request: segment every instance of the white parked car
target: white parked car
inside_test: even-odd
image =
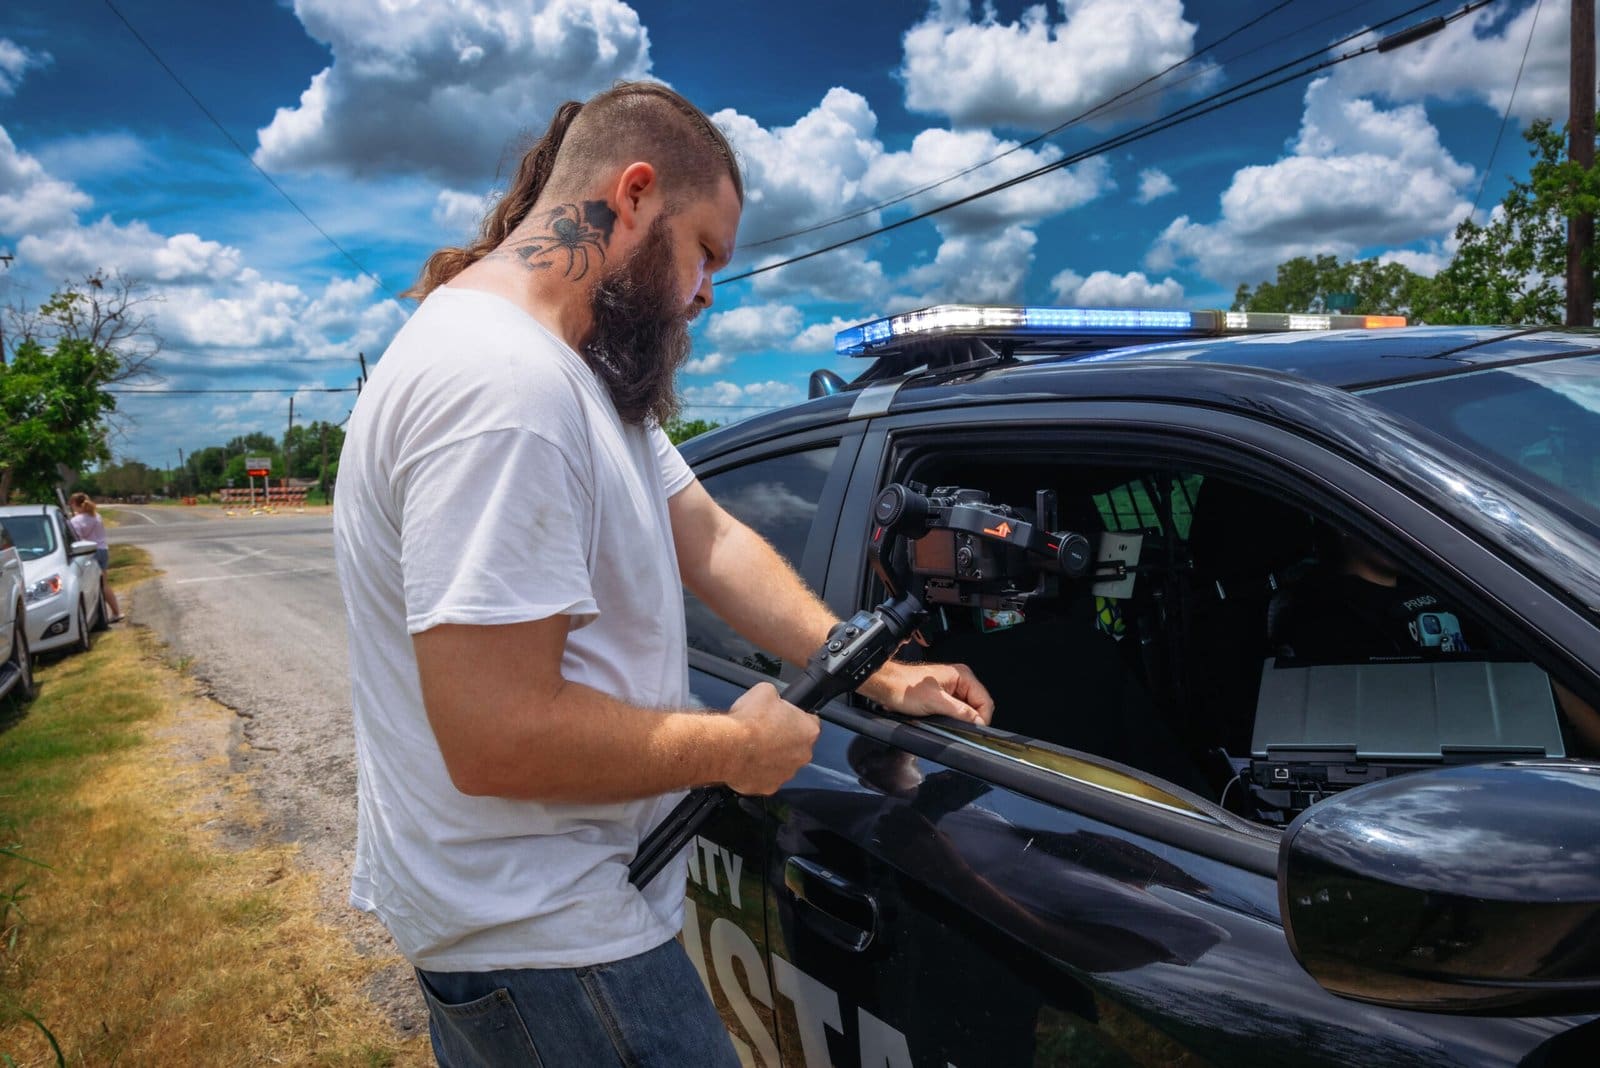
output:
[[[84,652],[92,647],[93,632],[104,628],[108,621],[102,593],[102,572],[96,558],[97,545],[92,541],[74,541],[65,515],[56,504],[0,506],[0,522],[8,532],[24,569],[26,633],[33,654],[64,648]]]
[[[33,696],[32,655],[25,623],[25,583],[21,561],[4,526],[0,523],[0,656],[0,699],[10,695],[14,700],[26,701]]]

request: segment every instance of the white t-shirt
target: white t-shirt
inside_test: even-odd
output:
[[[348,616],[359,799],[357,850],[351,904],[379,915],[411,963],[435,972],[580,966],[616,960],[654,948],[676,935],[682,924],[685,868],[682,856],[641,892],[626,881],[626,868],[644,835],[682,795],[614,804],[560,804],[466,796],[453,786],[423,707],[411,636],[441,624],[508,624],[565,615],[574,617],[561,667],[563,676],[639,706],[681,709],[689,701],[684,612],[667,501],[694,478],[660,428],[623,425],[603,385],[572,349],[511,302],[484,292],[443,287],[425,300],[379,361],[355,408],[341,457],[334,520],[336,558]]]

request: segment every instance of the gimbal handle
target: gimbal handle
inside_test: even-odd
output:
[[[1072,576],[1085,572],[1092,552],[1082,534],[1046,532],[1016,517],[997,521],[994,512],[962,504],[934,503],[916,490],[897,483],[885,488],[874,504],[872,532],[867,553],[870,565],[890,596],[873,611],[859,611],[832,628],[825,643],[809,659],[804,673],[786,688],[783,698],[802,711],[813,711],[839,695],[853,691],[885,663],[925,620],[928,612],[919,597],[909,592],[909,569],[898,550],[903,539],[921,537],[936,528],[957,530],[1020,548]],[[724,802],[738,795],[724,785],[696,787],[646,836],[628,870],[629,881],[641,889],[681,850]]]

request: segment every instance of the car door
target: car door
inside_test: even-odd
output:
[[[1163,776],[1004,729],[1009,710],[999,709],[993,729],[882,716],[855,700],[829,705],[813,761],[769,801],[775,839],[765,874],[776,1034],[784,1065],[1277,1064],[1289,1051],[1298,1064],[1498,1064],[1570,1050],[1573,1021],[1474,1019],[1386,1009],[1336,998],[1316,985],[1292,957],[1279,917],[1276,830],[1249,824]],[[962,429],[985,432],[1002,468],[1030,435],[1061,435],[1055,446],[1103,455],[1125,431],[1121,457],[1168,461],[1188,443],[1212,464],[1295,482],[1299,489],[1363,505],[1369,517],[1403,516],[1423,544],[1459,546],[1459,535],[1373,476],[1286,433],[1237,417],[1134,404],[1039,404],[885,418],[869,431],[844,506],[825,591],[841,616],[865,603],[869,587],[862,563],[870,504],[884,483],[899,476],[897,450],[912,436],[963,449]],[[1061,653],[1045,662],[1055,677],[1025,700],[1086,721],[1127,716],[1130,706],[1093,654]],[[1518,579],[1489,555],[1459,547],[1481,581],[1504,583],[1509,598]]]
[[[719,809],[689,846],[689,880],[683,941],[745,1062],[777,1066],[778,1056],[773,1030],[771,989],[764,958],[767,939],[765,901],[761,887],[769,834],[761,799],[742,798]],[[840,504],[861,438],[860,427],[796,435],[696,462],[696,474],[713,499],[768,540],[802,577],[820,588]],[[737,635],[691,592],[685,593],[692,698],[707,708],[726,709],[756,682],[777,682],[782,663]]]
[[[21,563],[11,538],[4,525],[0,523],[0,650],[9,655],[12,645],[14,628],[22,626],[18,614],[23,601],[24,584]]]

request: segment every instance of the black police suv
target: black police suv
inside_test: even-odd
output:
[[[777,1068],[1021,1065],[1476,1065],[1600,1064],[1600,334],[1543,329],[1402,327],[1372,318],[944,306],[842,332],[838,351],[869,359],[853,383],[819,371],[808,402],[699,437],[681,450],[714,498],[769,539],[843,618],[877,605],[900,582],[919,599],[919,638],[898,655],[968,663],[997,698],[993,727],[895,717],[852,695],[828,703],[814,760],[775,796],[724,803],[693,839],[685,942],[746,1063]],[[748,645],[687,594],[692,688],[707,706],[726,707],[751,684],[801,672]]]

